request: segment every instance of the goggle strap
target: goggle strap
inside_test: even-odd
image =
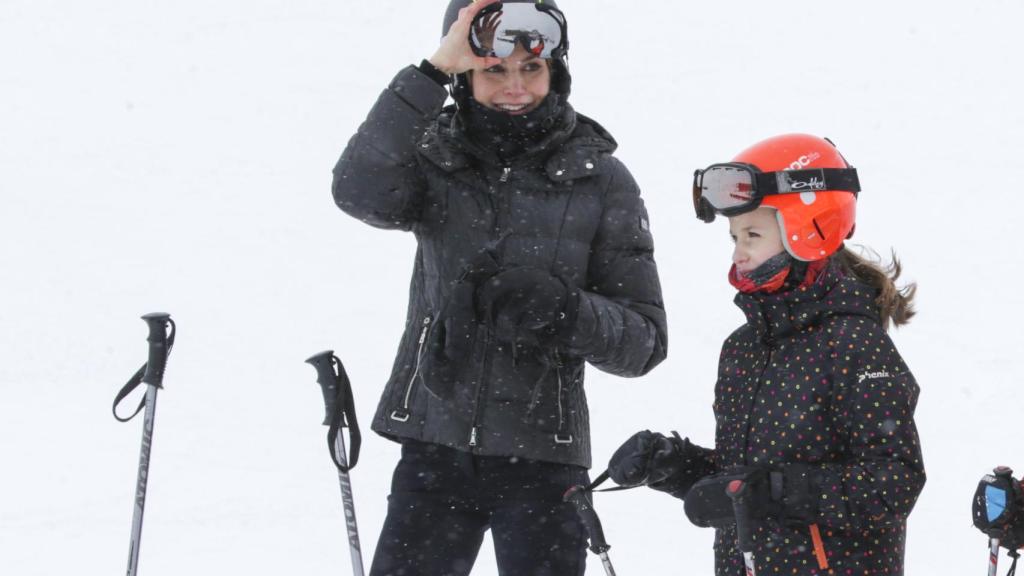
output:
[[[826,191],[843,191],[859,193],[861,189],[856,169],[852,168],[830,168],[795,170],[761,173],[755,173],[757,195],[761,197],[778,194]]]

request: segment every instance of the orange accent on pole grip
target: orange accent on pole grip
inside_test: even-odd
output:
[[[829,568],[828,562],[820,532],[817,524],[810,524],[810,530],[815,554],[820,570],[828,570]]]

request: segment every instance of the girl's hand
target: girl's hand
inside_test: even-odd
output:
[[[685,463],[689,442],[680,438],[674,432],[672,437],[667,437],[659,433],[653,433],[648,430],[642,430],[631,437],[616,450],[609,462],[607,471],[611,479],[619,485],[628,486],[643,484],[655,484],[664,480],[675,474]]]
[[[469,43],[470,30],[473,20],[482,9],[501,0],[479,0],[460,10],[458,18],[452,25],[435,54],[428,60],[432,65],[441,71],[448,74],[460,74],[472,69],[484,69],[501,63],[501,59],[493,57],[479,57],[474,54]],[[497,25],[493,20],[487,24]]]

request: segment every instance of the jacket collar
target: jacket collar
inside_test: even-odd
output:
[[[617,148],[617,143],[611,135],[595,121],[574,111],[570,104],[566,104],[560,130],[554,132],[512,164],[538,165],[549,180],[558,183],[601,174],[607,167],[607,156]],[[501,163],[494,154],[476,147],[464,134],[459,124],[454,106],[448,106],[422,136],[417,144],[419,153],[443,171],[452,173],[469,168],[478,162],[494,167],[502,167]]]
[[[858,281],[854,278],[845,276],[834,261],[830,261],[813,283],[784,292],[768,294],[764,293],[737,294],[734,301],[746,315],[747,323],[755,332],[760,340],[770,345],[805,329],[819,325],[828,317],[843,315],[860,315],[879,321],[875,289]]]

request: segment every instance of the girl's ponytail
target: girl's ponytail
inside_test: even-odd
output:
[[[844,245],[833,256],[843,272],[856,278],[860,281],[875,288],[878,293],[876,301],[883,328],[887,330],[891,324],[897,327],[907,324],[916,313],[913,303],[917,287],[915,282],[897,288],[896,282],[902,271],[902,265],[893,251],[891,262],[884,266],[878,253],[866,249],[868,257],[853,252]]]

